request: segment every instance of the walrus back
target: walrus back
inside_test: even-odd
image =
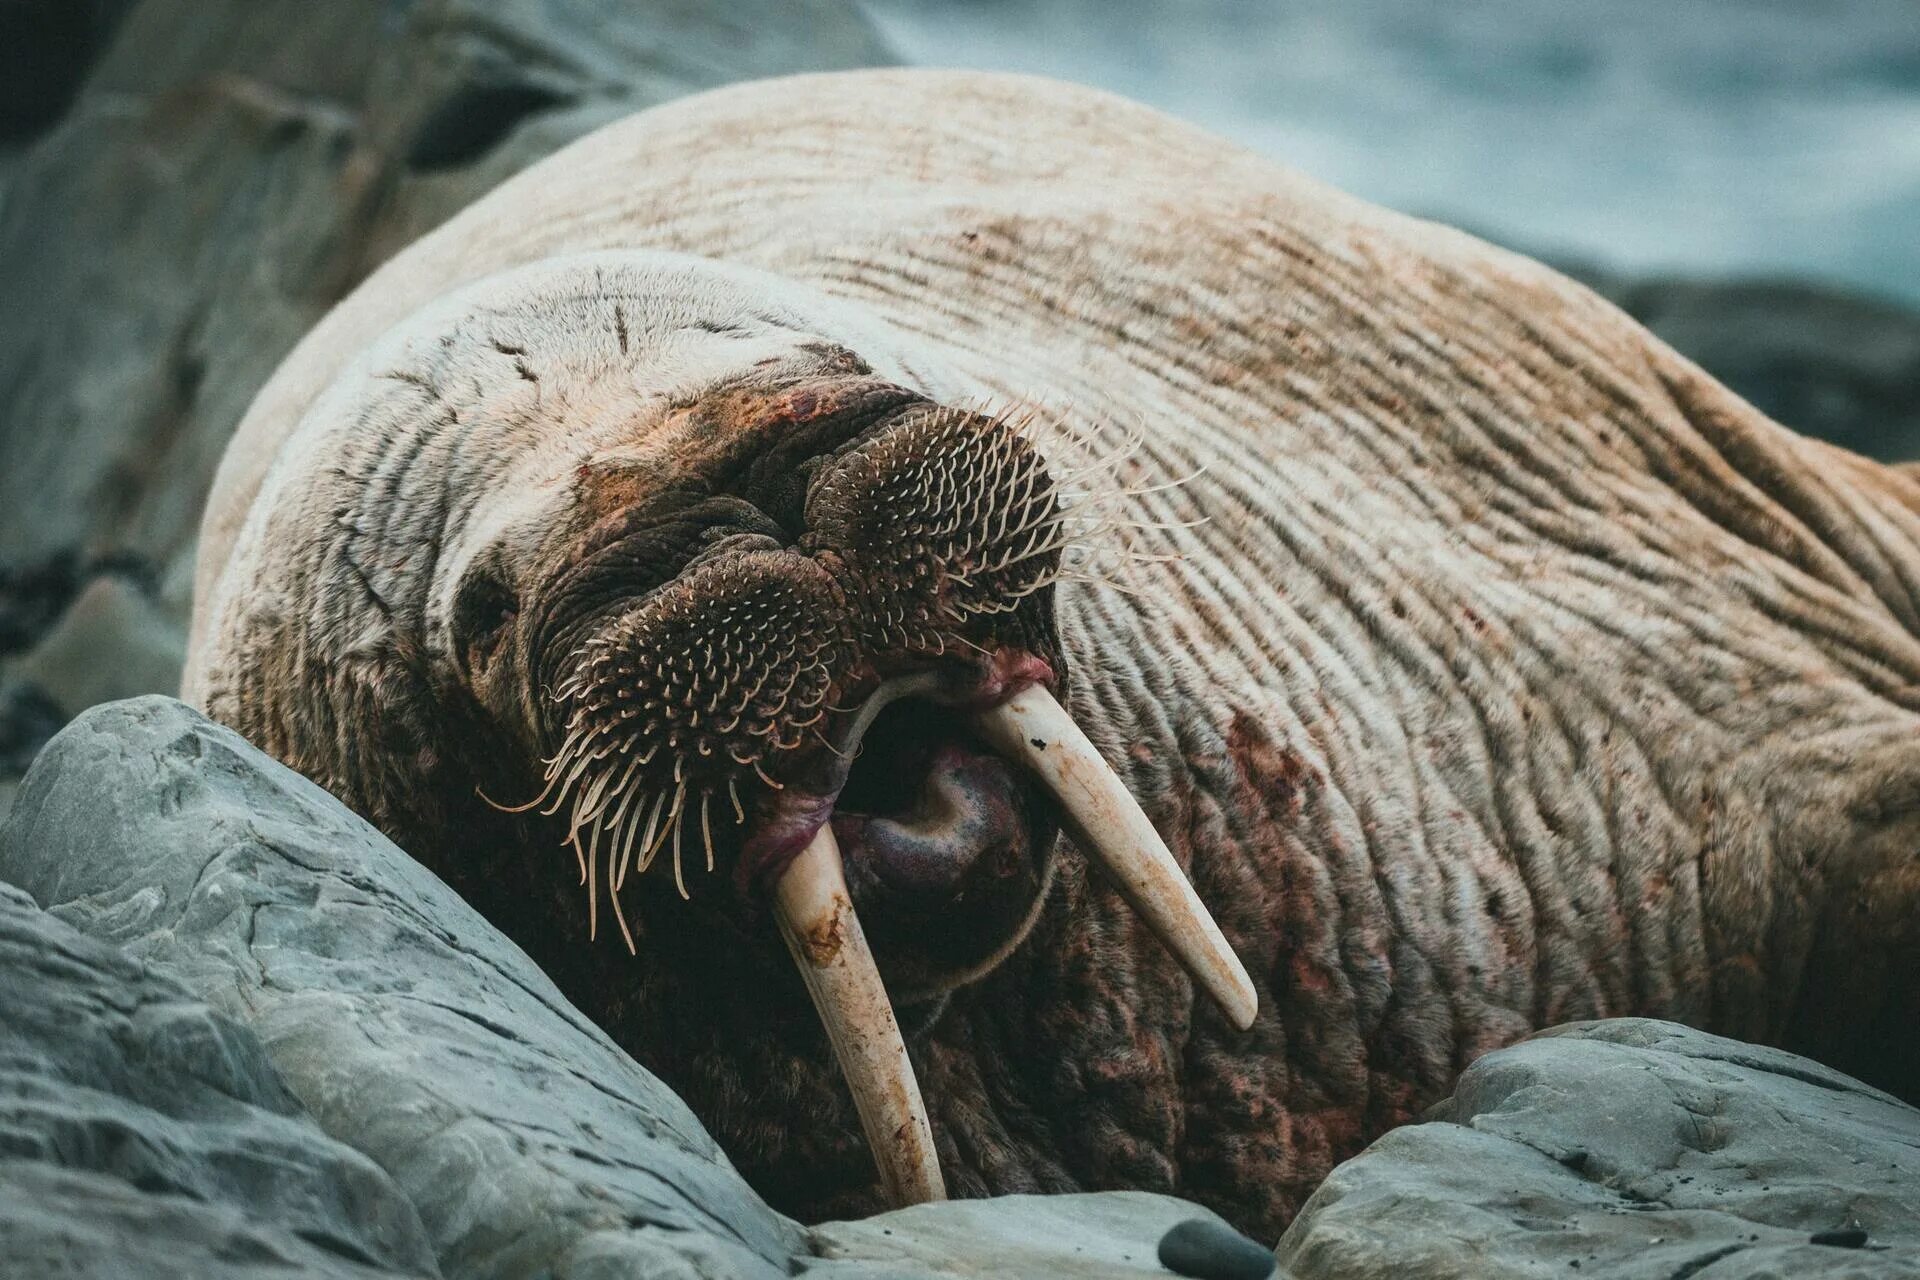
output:
[[[988,354],[1034,349],[1069,282],[1053,267],[1083,260],[1089,240],[1167,280],[1189,278],[1254,223],[1287,227],[1300,241],[1339,256],[1358,233],[1410,260],[1473,266],[1484,262],[1561,300],[1587,300],[1584,290],[1529,262],[1455,232],[1383,211],[1160,113],[1103,92],[1032,77],[937,71],[868,71],[783,78],[738,85],[679,100],[598,130],[515,177],[377,269],[297,345],[252,402],[223,457],[202,524],[184,697],[199,702],[209,603],[264,475],[308,407],[335,376],[386,329],[459,285],[544,257],[606,248],[667,248],[762,267],[868,303],[910,331],[935,332]],[[1284,289],[1281,276],[1245,287]]]
[[[1274,993],[1275,1026],[1316,1028],[1291,1063],[1215,1055],[1221,1080],[1270,1070],[1365,1098],[1385,1053],[1409,1116],[1473,1056],[1554,1021],[1629,1012],[1675,1017],[1743,1037],[1859,1052],[1853,1068],[1886,1080],[1915,948],[1911,860],[1920,776],[1920,485],[1913,476],[1801,438],[1764,418],[1581,285],[1466,235],[1377,209],[1149,110],[1085,89],[1022,78],[939,72],[868,72],[742,85],[674,103],[600,131],[515,178],[380,269],[310,334],[257,397],[223,463],[204,524],[186,697],[204,697],[215,597],[250,580],[235,538],[293,433],[352,428],[307,412],[376,337],[459,286],[532,261],[605,249],[670,249],[757,267],[861,306],[927,352],[927,395],[1035,405],[1089,431],[1111,422],[1131,445],[1115,475],[1175,568],[1116,569],[1134,580],[1063,583],[1058,608],[1083,720]],[[1863,955],[1882,967],[1881,983],[1841,978]],[[1364,1136],[1341,1114],[1338,1142]]]

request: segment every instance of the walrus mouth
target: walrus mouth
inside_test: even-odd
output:
[[[1059,499],[1039,454],[1003,422],[920,403],[891,414],[834,454],[806,493],[806,534],[794,548],[744,550],[700,563],[592,630],[554,693],[563,740],[547,767],[546,812],[565,817],[595,919],[604,843],[607,895],[629,948],[634,945],[620,899],[626,879],[670,848],[675,882],[685,897],[683,838],[696,829],[708,871],[716,869],[714,806],[731,811],[736,886],[769,902],[847,1082],[889,1199],[900,1206],[945,1197],[927,1114],[885,984],[847,884],[849,860],[906,893],[939,888],[955,867],[985,848],[1019,842],[1021,789],[1042,792],[1066,829],[1237,1028],[1251,1026],[1257,999],[1249,977],[1143,810],[1052,693],[1050,594],[1065,537]],[[869,765],[864,783],[852,761],[891,707],[916,700],[938,710],[943,728],[895,740],[888,752],[912,759]],[[914,802],[875,807],[890,771]]]
[[[850,897],[829,807],[801,848],[773,878],[775,909],[780,928],[826,1029],[892,1203],[903,1205],[945,1198],[928,1117],[897,1021]],[[1107,872],[1129,903],[1239,1030],[1252,1026],[1258,1002],[1250,977],[1147,816],[1085,734],[1044,686],[1034,682],[969,715],[970,726],[1003,758],[1020,766],[1054,798],[1077,842]]]

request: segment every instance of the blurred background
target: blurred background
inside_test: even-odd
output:
[[[1372,201],[1468,227],[1548,256],[1627,272],[1800,277],[1920,305],[1920,3],[1895,0],[1218,0],[866,0],[883,34],[906,60],[1027,71],[1102,85],[1195,121]]]
[[[510,174],[599,124],[679,95],[746,77],[901,62],[1028,71],[1096,84],[1166,109],[1366,198],[1456,225],[1548,261],[1588,282],[1783,423],[1887,460],[1920,459],[1920,0],[881,0],[0,0],[0,651],[0,800],[52,730],[93,701],[173,688],[181,658],[197,515],[228,433],[284,351],[373,266]]]
[[[1868,454],[1898,461],[1920,457],[1920,4],[1920,0],[1247,0],[864,0],[880,32],[907,62],[1026,71],[1100,85],[1204,125],[1327,182],[1392,208],[1446,222],[1548,261],[1595,286],[1779,420]]]

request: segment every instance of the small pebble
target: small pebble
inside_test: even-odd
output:
[[[1218,1222],[1206,1219],[1191,1219],[1173,1226],[1160,1240],[1157,1253],[1161,1265],[1176,1274],[1198,1280],[1265,1280],[1273,1274],[1277,1265],[1273,1252],[1250,1238]]]

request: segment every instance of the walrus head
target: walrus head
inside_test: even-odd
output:
[[[262,502],[290,527],[266,542],[296,548],[303,516],[330,505],[336,541],[291,555],[284,600],[263,612],[252,659],[230,664],[231,695],[217,709],[372,815],[407,848],[430,838],[421,771],[462,780],[498,808],[537,815],[570,850],[591,928],[644,952],[630,904],[669,895],[742,928],[777,926],[808,984],[893,1200],[906,1203],[942,1194],[927,1121],[888,994],[919,999],[986,973],[1023,938],[1047,889],[1058,832],[1068,829],[1239,1026],[1253,1018],[1253,987],[1148,820],[1060,705],[1070,679],[1053,626],[1053,590],[1076,525],[1060,481],[1035,443],[1009,417],[939,402],[860,318],[770,277],[669,255],[611,254],[526,268],[447,300],[402,326],[317,404],[302,433]],[[389,709],[385,751],[340,732],[372,704]],[[287,476],[328,477],[299,493]]]

